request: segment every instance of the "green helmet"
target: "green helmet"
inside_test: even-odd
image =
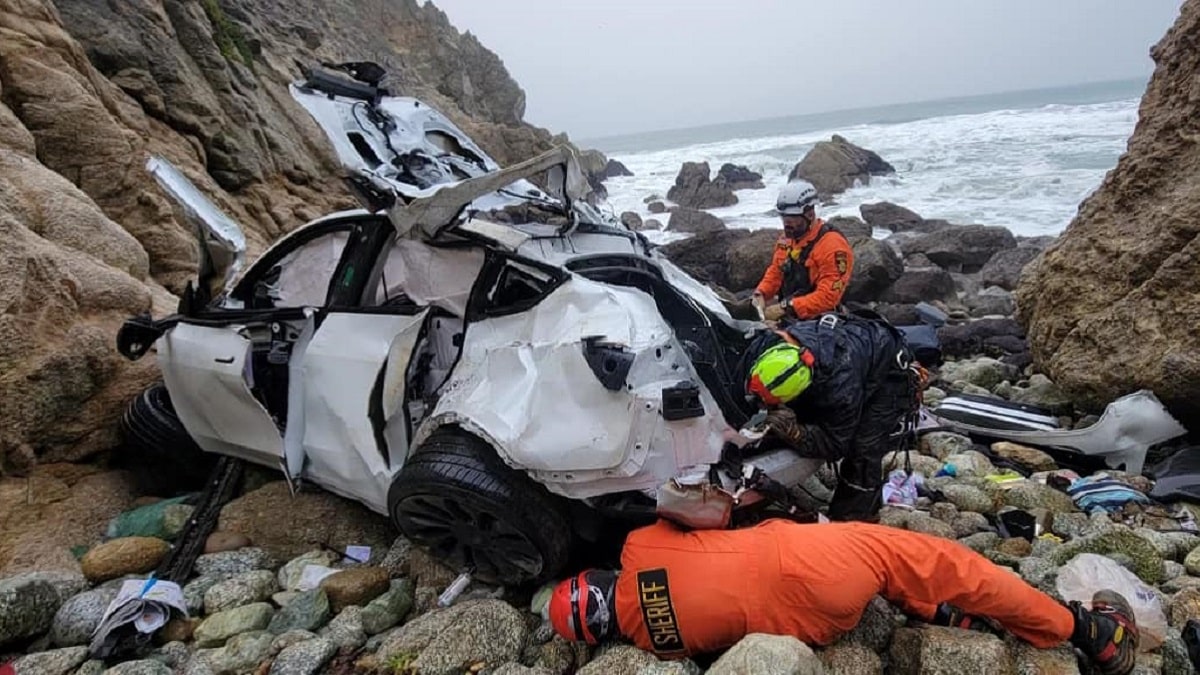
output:
[[[756,359],[751,368],[747,385],[749,392],[756,395],[769,405],[786,404],[800,395],[811,384],[813,359],[811,353],[798,346],[785,342],[773,346],[765,351]]]

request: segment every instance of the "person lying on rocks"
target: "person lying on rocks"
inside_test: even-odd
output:
[[[657,523],[632,531],[623,545],[620,570],[588,569],[553,586],[548,603],[548,617],[555,632],[566,639],[594,645],[623,638],[665,659],[713,653],[730,647],[750,633],[791,635],[812,646],[827,646],[855,627],[874,596],[880,595],[923,622],[967,628],[983,628],[990,621],[1038,648],[1053,648],[1067,640],[1084,654],[1103,675],[1123,675],[1134,669],[1139,637],[1134,615],[1126,599],[1110,589],[1095,592],[1090,610],[1077,601],[1065,605],[1027,584],[1019,577],[955,541],[869,523],[800,523],[776,518],[743,529],[687,531],[664,519]]]
[[[902,333],[883,319],[847,314],[825,314],[814,320],[792,322],[783,330],[762,329],[750,342],[738,363],[743,390],[730,393],[755,398],[768,411],[767,424],[770,432],[802,456],[840,463],[838,481],[827,514],[831,520],[870,520],[876,518],[882,504],[882,459],[895,445],[890,436],[910,414],[916,415],[924,371],[917,367]]]

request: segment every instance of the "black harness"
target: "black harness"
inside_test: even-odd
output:
[[[796,257],[792,256],[790,252],[780,268],[783,276],[780,292],[780,298],[788,298],[798,295],[805,295],[814,291],[815,287],[810,277],[807,267],[807,262],[816,244],[828,233],[836,230],[827,223],[823,223],[815,237],[804,246]]]

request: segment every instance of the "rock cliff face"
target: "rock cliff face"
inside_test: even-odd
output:
[[[1200,53],[1193,48],[1200,35],[1200,0],[1187,0],[1175,24],[1150,53],[1157,65],[1141,103],[1138,122],[1126,151],[1098,189],[1084,203],[1060,239],[1026,270],[1017,294],[1020,317],[1027,327],[1036,362],[1073,396],[1096,407],[1139,387],[1149,387],[1194,428],[1200,409],[1200,273]]]
[[[245,228],[252,255],[281,234],[326,211],[353,205],[336,177],[336,163],[320,131],[291,99],[285,85],[300,74],[296,65],[372,59],[388,68],[387,85],[396,93],[420,97],[455,121],[503,165],[549,148],[550,132],[523,124],[524,95],[497,58],[469,34],[460,34],[436,7],[411,0],[352,2],[348,0],[134,0],[100,3],[84,0],[0,0],[0,238],[0,399],[0,470],[40,460],[75,460],[115,445],[113,421],[130,397],[157,375],[152,360],[129,364],[113,350],[115,332],[124,316],[143,311],[168,312],[196,265],[191,231],[142,168],[151,152],[169,158]]]

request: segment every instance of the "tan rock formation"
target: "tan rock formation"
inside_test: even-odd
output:
[[[1200,0],[1187,0],[1174,26],[1150,52],[1157,66],[1141,102],[1139,120],[1125,152],[1097,190],[1081,206],[1078,213],[1059,240],[1026,268],[1017,292],[1018,317],[1026,326],[1035,362],[1072,397],[1097,409],[1116,397],[1143,387],[1152,389],[1183,421],[1194,422],[1200,412],[1200,295],[1200,79],[1200,53],[1192,47],[1200,36]]]
[[[296,64],[374,59],[387,68],[392,92],[422,98],[459,124],[504,165],[549,148],[550,132],[523,124],[524,95],[497,58],[469,34],[460,34],[436,7],[405,0],[359,2],[312,0],[131,0],[104,4],[85,0],[0,0],[0,238],[0,397],[0,470],[21,469],[34,460],[77,460],[117,445],[115,422],[128,400],[157,376],[152,357],[130,364],[114,352],[115,331],[128,315],[152,310],[160,316],[173,310],[179,293],[196,269],[193,233],[143,168],[150,153],[167,157],[245,228],[251,256],[285,232],[327,211],[353,206],[323,135],[288,93],[286,84],[300,75]]]

